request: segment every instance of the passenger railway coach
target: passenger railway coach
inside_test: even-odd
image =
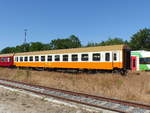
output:
[[[14,58],[13,65],[17,67],[28,67],[39,68],[58,69],[76,69],[95,70],[117,70],[122,72],[123,73],[128,69],[130,68],[130,49],[125,45],[114,45],[112,46],[103,46],[91,47],[79,48],[67,49],[53,50],[34,52],[30,52],[18,53],[14,54]]]
[[[13,60],[14,57],[13,56],[15,55],[11,54],[0,54],[0,66],[4,67],[8,67],[13,66],[14,62],[14,58]]]

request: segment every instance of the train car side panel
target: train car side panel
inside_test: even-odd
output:
[[[122,62],[117,62],[112,64],[112,62],[51,62],[53,63],[40,62],[36,63],[38,62],[19,62],[15,63],[16,67],[38,67],[53,68],[72,68],[87,69],[102,69],[111,70],[113,69],[112,65],[114,65],[114,67],[118,68],[122,68]]]

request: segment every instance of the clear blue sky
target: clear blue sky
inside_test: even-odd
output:
[[[145,27],[150,28],[150,0],[0,0],[0,49],[9,46],[14,46],[23,43],[24,37],[24,28],[28,29],[28,37],[27,41],[32,42],[39,41],[45,43],[49,43],[51,39],[62,38],[66,38],[73,34],[79,37],[82,43],[82,44],[86,44],[91,41],[95,42],[99,42],[107,39],[110,37],[120,37],[125,40],[129,40],[132,35],[140,29],[145,28]]]

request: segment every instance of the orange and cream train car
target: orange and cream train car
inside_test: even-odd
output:
[[[118,70],[123,73],[128,69],[130,68],[130,49],[125,45],[114,45],[112,46],[100,46],[94,47],[76,48],[70,49],[50,50],[46,51],[32,52],[16,53],[14,56],[14,65],[17,67],[31,67],[36,68],[55,69],[70,69],[93,70]]]

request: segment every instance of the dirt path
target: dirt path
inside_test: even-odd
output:
[[[1,88],[0,89],[0,113],[93,113],[88,111],[87,111],[80,108],[75,108],[62,105],[52,103],[39,98],[30,96],[26,94],[20,93],[15,91],[11,91],[7,89]]]

